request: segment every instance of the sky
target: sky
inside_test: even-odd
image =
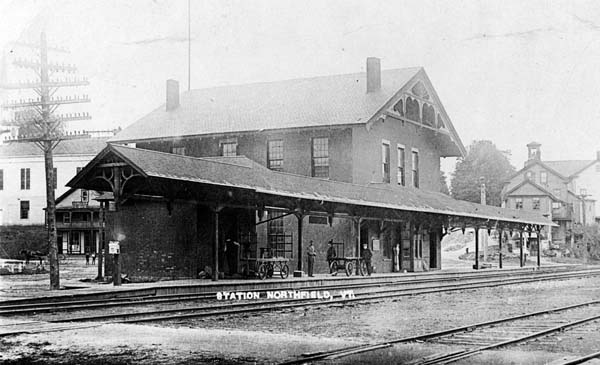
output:
[[[366,57],[380,57],[383,69],[423,66],[463,142],[467,147],[473,140],[492,140],[500,150],[510,151],[512,164],[520,169],[527,157],[526,144],[533,141],[541,142],[542,160],[594,159],[600,147],[600,66],[600,1],[379,1],[375,0],[311,1],[274,1],[191,0],[191,89],[196,88],[365,71]],[[94,119],[82,122],[81,129],[106,129],[129,125],[164,102],[166,79],[179,79],[182,91],[188,88],[188,0],[90,0],[82,1],[0,0],[0,51],[19,52],[13,41],[37,42],[42,28],[46,31],[49,44],[70,49],[70,53],[55,56],[79,67],[78,74],[90,79],[90,86],[81,92],[90,95],[92,102],[84,107]],[[445,172],[453,171],[454,159],[442,162]]]

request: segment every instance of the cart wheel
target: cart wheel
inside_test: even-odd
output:
[[[267,265],[263,264],[259,264],[261,265],[258,268],[258,277],[262,280],[263,280],[267,277],[268,271]]]
[[[282,279],[286,279],[288,277],[289,273],[289,268],[287,264],[285,264],[281,267],[280,274]]]
[[[269,264],[268,267],[267,272],[267,276],[268,278],[272,278],[274,273],[274,268],[272,264]]]
[[[367,275],[368,271],[366,262],[362,260],[361,259],[360,268],[360,272],[361,276],[363,276]]]
[[[345,271],[347,276],[351,276],[354,269],[354,264],[350,261],[348,261],[345,266]]]
[[[332,261],[329,266],[330,266],[330,272],[332,276],[336,276],[338,272],[338,265],[336,261]]]

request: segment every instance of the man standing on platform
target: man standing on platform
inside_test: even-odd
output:
[[[368,276],[371,276],[372,270],[371,264],[372,254],[370,250],[368,249],[367,244],[363,244],[363,248],[361,254],[362,259],[363,259],[366,265],[367,271]]]
[[[314,263],[315,261],[316,251],[314,247],[313,242],[314,241],[310,240],[307,252],[308,258],[308,275],[309,277],[313,277]]]
[[[335,251],[334,245],[332,240],[329,240],[328,245],[329,243],[329,247],[327,251],[327,259],[328,265],[330,269],[330,274],[333,273],[332,263],[337,256],[336,249]]]

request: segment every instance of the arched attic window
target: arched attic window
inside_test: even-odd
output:
[[[404,116],[404,113],[403,100],[401,99],[394,105],[393,110],[400,114],[400,116]]]
[[[418,101],[413,99],[409,96],[406,100],[406,117],[409,119],[417,122],[421,122],[420,117],[419,109],[419,105]]]
[[[435,110],[432,105],[426,104],[424,102],[422,109],[423,123],[432,126],[436,125],[435,124]]]

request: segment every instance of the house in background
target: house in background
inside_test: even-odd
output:
[[[101,221],[100,204],[96,199],[100,194],[92,190],[80,189],[70,189],[56,199],[56,219],[57,241],[59,253],[72,254],[82,254],[86,253],[99,252]]]
[[[41,149],[32,142],[22,142],[13,139],[0,144],[0,229],[2,233],[2,242],[4,247],[12,247],[8,251],[2,254],[14,257],[22,248],[46,250],[44,243],[47,235],[45,226],[46,190],[45,167],[44,157]],[[85,138],[69,139],[61,141],[54,150],[53,160],[55,176],[54,183],[56,198],[69,191],[65,184],[76,174],[106,146],[107,137],[102,138]],[[82,134],[77,137],[87,137]]]
[[[551,229],[545,228],[545,235],[548,240],[560,244],[573,239],[571,232],[574,225],[595,223],[596,217],[595,201],[600,194],[600,153],[598,153],[595,160],[542,161],[541,156],[541,145],[536,142],[532,142],[527,145],[528,149],[528,159],[525,164],[524,168],[515,173],[504,185],[502,193],[503,206],[508,208],[538,211],[552,219],[558,226]]]

